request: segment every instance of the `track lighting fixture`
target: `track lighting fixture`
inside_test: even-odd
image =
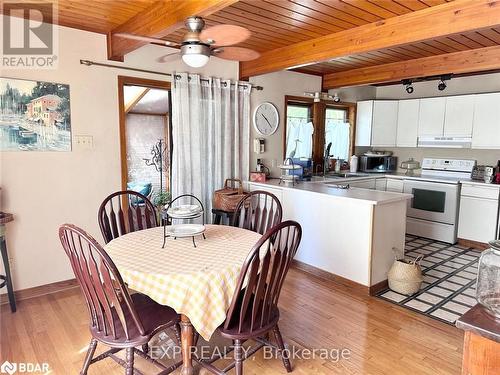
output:
[[[402,83],[405,87],[406,92],[409,94],[413,93],[414,92],[414,88],[411,80],[403,80]]]
[[[439,91],[442,91],[446,89],[447,85],[445,81],[451,79],[451,74],[447,75],[445,75],[441,76],[437,87]]]
[[[332,99],[335,103],[339,103],[341,100],[338,94],[339,93],[334,93],[334,95]]]

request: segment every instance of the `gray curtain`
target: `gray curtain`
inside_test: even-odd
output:
[[[184,194],[192,194],[199,198],[205,206],[207,223],[211,221],[212,195],[214,191],[221,188],[226,178],[239,178],[243,181],[248,180],[249,171],[250,103],[251,84],[243,82],[235,82],[208,77],[208,83],[197,74],[175,73],[172,94],[172,198]]]

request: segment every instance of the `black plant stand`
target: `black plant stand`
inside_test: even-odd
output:
[[[17,311],[13,287],[8,254],[7,250],[5,230],[5,224],[14,220],[12,214],[4,213],[0,213],[0,248],[3,264],[4,262],[5,275],[0,275],[0,288],[7,287],[9,301],[12,313]]]

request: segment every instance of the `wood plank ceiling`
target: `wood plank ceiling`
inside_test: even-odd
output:
[[[382,22],[387,19],[447,3],[452,0],[241,0],[204,17],[208,26],[227,23],[244,26],[252,32],[252,36],[240,45],[262,52],[268,51],[368,24]],[[329,61],[305,66],[292,70],[321,75],[342,72],[361,68],[487,47],[500,45],[500,26],[441,37],[416,43],[336,58]],[[70,27],[108,34],[136,15],[157,3],[153,0],[130,1],[122,0],[58,0],[59,24]],[[166,39],[181,42],[186,29],[182,27],[175,32],[162,36]],[[169,7],[170,1],[165,1],[165,7]]]

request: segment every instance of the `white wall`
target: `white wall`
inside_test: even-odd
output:
[[[361,86],[357,87],[337,89],[331,89],[327,91],[332,95],[337,94],[342,102],[346,102],[355,103],[358,101],[374,99],[376,96],[376,92],[377,88],[374,86]]]
[[[68,261],[59,242],[57,232],[59,225],[66,222],[73,223],[89,231],[98,241],[102,241],[97,221],[97,210],[101,201],[109,194],[121,188],[119,138],[118,91],[117,76],[122,75],[164,80],[171,80],[164,75],[144,74],[123,70],[80,65],[79,60],[84,59],[106,62],[106,41],[103,35],[61,27],[59,33],[59,66],[57,70],[2,70],[1,75],[6,77],[58,82],[70,85],[72,135],[93,135],[94,146],[93,150],[83,150],[73,145],[73,152],[0,152],[0,185],[2,189],[2,210],[14,213],[15,221],[7,225],[7,238],[10,257],[14,259],[13,280],[16,290],[28,288],[67,279],[73,277]],[[164,72],[187,71],[187,67],[178,59],[167,64],[156,63],[154,59],[169,52],[167,48],[149,45],[127,55],[125,65]],[[208,65],[201,69],[190,69],[190,71],[230,79],[238,79],[238,63],[212,58]]]
[[[274,104],[278,109],[280,117],[280,122],[279,127],[275,134],[265,138],[265,153],[257,154],[253,152],[253,139],[263,137],[255,131],[252,120],[250,140],[251,147],[250,154],[250,171],[255,170],[257,158],[260,158],[265,165],[271,169],[272,176],[278,177],[281,171],[275,167],[283,162],[283,139],[285,119],[285,95],[299,96],[303,96],[304,92],[312,92],[321,91],[322,77],[289,71],[282,71],[253,77],[250,78],[250,82],[256,85],[260,85],[265,88],[261,91],[253,91],[251,98],[251,108],[252,114],[257,105],[263,102],[268,101]]]

